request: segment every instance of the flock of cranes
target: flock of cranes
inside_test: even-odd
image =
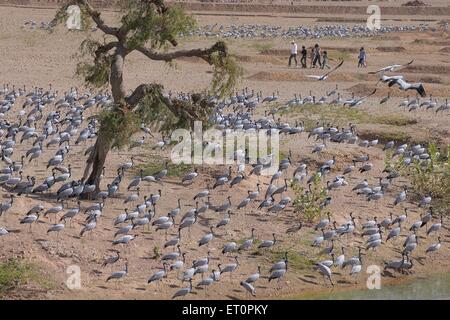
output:
[[[181,287],[173,291],[172,298],[185,297],[200,287],[208,293],[208,288],[226,282],[239,286],[249,295],[256,296],[260,281],[282,281],[289,271],[291,253],[286,251],[280,261],[251,263],[250,256],[255,251],[262,255],[274,249],[285,250],[283,245],[291,234],[307,239],[315,254],[295,253],[313,261],[314,271],[334,286],[336,277],[356,276],[362,272],[367,252],[385,248],[394,259],[385,262],[384,270],[406,273],[414,268],[415,254],[420,250],[431,256],[440,251],[446,228],[443,215],[433,211],[431,194],[424,194],[416,204],[410,200],[408,188],[395,170],[380,171],[367,151],[379,144],[378,139],[368,140],[360,139],[353,123],[343,127],[318,122],[308,133],[303,122],[285,123],[275,117],[278,112],[304,105],[326,105],[356,107],[371,99],[376,90],[361,97],[344,97],[338,86],[320,96],[295,94],[294,98],[283,102],[278,91],[268,95],[246,88],[226,99],[210,98],[216,107],[209,120],[220,130],[264,130],[269,135],[276,129],[285,141],[296,139],[307,141],[308,148],[302,151],[318,157],[321,162],[318,166],[294,159],[297,155],[292,153],[280,160],[278,171],[270,177],[262,176],[263,169],[271,163],[274,155],[261,156],[255,164],[239,164],[227,167],[209,183],[210,175],[198,167],[177,180],[187,193],[192,185],[203,188],[187,201],[165,187],[170,171],[167,161],[160,171],[148,175],[142,170],[136,170],[135,156],[131,156],[113,170],[105,167],[101,179],[101,191],[93,195],[90,200],[81,200],[81,195],[94,193],[95,186],[88,184],[76,171],[70,161],[75,157],[87,157],[92,150],[99,126],[96,119],[88,116],[114,103],[108,92],[82,92],[73,87],[62,94],[50,86],[48,90],[4,84],[0,89],[0,186],[3,197],[0,204],[0,241],[27,233],[33,234],[35,225],[44,221],[47,237],[55,234],[57,243],[62,241],[69,228],[76,230],[77,241],[95,242],[97,229],[108,229],[113,254],[106,257],[100,266],[115,269],[103,281],[125,281],[133,272],[133,245],[147,233],[162,234],[156,240],[163,251],[158,259],[158,271],[148,271],[143,282],[152,288],[158,288],[169,278],[181,281]],[[216,24],[202,27],[185,36],[233,38],[283,38],[364,37],[394,32],[426,32],[434,29],[428,25],[386,26],[375,32],[362,25],[325,25],[312,27],[302,26],[286,28],[266,25],[235,25],[225,26]],[[328,207],[340,194],[349,193],[355,198],[384,205],[368,218],[363,220],[360,213],[346,212],[343,217],[331,211],[313,226],[303,222],[292,222],[285,233],[265,232],[276,217],[287,215],[292,209],[292,182],[304,185],[304,194],[311,193],[311,183],[318,176],[326,188],[327,196],[320,208]],[[371,73],[380,76],[377,84],[417,93],[416,99],[407,98],[398,105],[405,110],[432,109],[437,113],[450,110],[450,105],[447,100],[441,104],[432,96],[428,98],[423,84],[408,83],[402,75],[389,75],[411,63],[386,66]],[[430,160],[425,146],[388,141],[382,150],[393,150],[395,157],[407,165]],[[171,142],[163,137],[154,143],[154,135],[144,123],[138,138],[130,146],[130,152],[145,148],[151,140],[153,150],[164,150]],[[361,153],[337,169],[337,158],[323,159],[323,154],[336,146],[351,146]],[[269,218],[248,228],[242,222],[250,212]],[[47,29],[51,27],[47,22],[24,21],[23,29]],[[325,74],[307,76],[323,82],[343,65],[343,61]],[[246,157],[245,146],[231,152],[233,158]],[[228,236],[238,223],[243,240]],[[251,264],[252,273],[238,275],[244,264]],[[188,93],[168,94],[169,98],[188,99]],[[205,231],[192,244],[192,229]],[[16,209],[18,200],[28,206],[24,211]],[[431,244],[423,247],[422,238],[433,239]],[[378,103],[385,104],[391,101],[390,94]],[[34,168],[44,168],[47,176],[42,176]],[[17,222],[21,225],[20,231],[13,229]],[[264,115],[257,116],[260,109],[265,110]]]
[[[332,25],[298,26],[286,28],[279,26],[259,24],[243,25],[232,24],[228,26],[216,24],[203,26],[183,36],[219,37],[222,38],[232,38],[236,39],[243,38],[247,39],[256,38],[274,38],[278,37],[287,38],[318,39],[326,37],[336,38],[361,37],[367,37],[394,32],[420,32],[435,31],[435,28],[426,24],[394,26],[382,25],[379,30],[372,30],[365,25],[355,25],[351,26],[343,24],[337,25]]]
[[[379,30],[372,30],[365,25],[355,25],[351,26],[343,24],[337,25],[317,25],[313,27],[309,26],[296,26],[285,28],[279,26],[259,24],[243,25],[232,24],[228,25],[221,25],[217,24],[202,26],[185,34],[180,34],[181,37],[192,36],[209,37],[232,38],[236,39],[243,38],[247,39],[258,38],[275,38],[279,37],[284,38],[319,39],[324,37],[339,38],[344,38],[367,37],[396,32],[421,32],[436,31],[436,28],[425,24],[392,26],[382,25]],[[38,29],[45,30],[53,28],[50,22],[42,21],[39,23],[32,19],[23,22],[22,29],[34,30]],[[94,32],[98,29],[94,27],[90,30]]]
[[[406,81],[403,75],[386,75],[396,70],[410,65],[415,61],[413,60],[405,64],[395,64],[368,73],[378,75],[379,79],[376,85],[377,87],[380,83],[385,84],[390,88],[395,87],[402,91],[411,91],[416,93],[416,97],[412,100],[409,95],[397,105],[404,110],[408,110],[408,112],[424,109],[425,111],[434,110],[436,114],[440,112],[443,113],[450,110],[450,104],[447,98],[439,103],[438,100],[431,95],[427,98],[427,94],[423,83],[411,83]],[[376,93],[377,89],[366,95],[361,97],[356,97],[353,93],[350,98],[344,99],[337,85],[335,89],[327,92],[319,98],[314,95],[310,91],[308,96],[303,97],[294,93],[294,98],[289,100],[280,106],[272,108],[268,114],[273,115],[278,112],[285,111],[293,107],[309,104],[310,105],[339,105],[351,107],[355,107],[359,106],[365,101]],[[262,102],[274,102],[278,100],[278,92],[263,98],[261,93],[256,92],[256,98],[253,90],[250,94],[247,89],[244,89],[242,94],[236,93],[234,100],[244,103],[245,107],[253,108]],[[330,74],[335,72],[343,65],[344,61],[340,61],[334,68],[321,75],[306,75],[307,78],[311,78],[320,81],[326,81]],[[380,105],[386,104],[391,98],[390,90],[387,96],[383,97],[379,102]],[[425,98],[422,102],[420,98]],[[229,98],[233,100],[233,96]]]
[[[270,154],[261,158],[254,164],[230,166],[190,200],[182,202],[179,198],[168,212],[158,210],[162,202],[174,203],[173,198],[162,190],[170,170],[166,162],[162,170],[146,176],[142,169],[135,178],[129,179],[130,173],[136,166],[134,155],[116,168],[116,176],[109,180],[106,167],[102,176],[102,189],[88,202],[79,200],[80,195],[94,191],[95,187],[74,174],[68,155],[75,153],[87,156],[92,149],[90,145],[97,135],[98,125],[96,119],[86,116],[98,108],[105,108],[112,103],[111,96],[107,92],[81,93],[73,87],[60,97],[57,90],[36,88],[29,90],[5,84],[0,91],[0,142],[3,167],[0,171],[0,185],[5,199],[0,206],[0,220],[7,225],[0,227],[0,236],[7,237],[15,233],[8,226],[17,213],[23,214],[20,224],[29,226],[19,231],[33,233],[33,226],[41,220],[48,224],[47,234],[56,233],[57,241],[61,241],[67,227],[79,228],[78,237],[94,242],[97,227],[111,229],[111,245],[116,254],[106,258],[101,265],[115,267],[123,260],[124,268],[110,274],[105,281],[126,281],[133,252],[130,246],[144,231],[164,234],[160,244],[165,252],[160,256],[161,268],[148,276],[147,284],[161,283],[167,278],[174,277],[190,285],[174,291],[173,298],[186,296],[196,288],[208,288],[218,282],[229,281],[224,277],[227,273],[232,284],[242,264],[249,262],[247,256],[255,250],[261,253],[280,247],[286,235],[273,233],[270,238],[260,240],[258,227],[240,230],[250,237],[240,243],[235,239],[227,239],[226,231],[234,221],[239,221],[249,208],[261,215],[272,217],[283,216],[292,206],[291,182],[306,185],[305,193],[311,192],[311,181],[318,175],[326,186],[327,197],[321,207],[329,206],[338,193],[351,191],[354,197],[364,197],[369,202],[388,200],[393,206],[378,210],[381,214],[365,220],[349,212],[347,220],[339,225],[334,214],[330,214],[313,226],[293,223],[286,232],[300,234],[307,228],[315,231],[310,245],[321,250],[316,256],[308,256],[314,263],[314,270],[335,286],[336,269],[348,270],[348,274],[354,276],[363,270],[365,252],[384,246],[401,253],[401,260],[386,261],[385,269],[406,273],[414,267],[413,256],[420,246],[420,235],[437,240],[425,249],[426,254],[434,254],[441,249],[444,226],[444,217],[433,212],[431,194],[422,195],[420,203],[413,203],[408,198],[408,187],[395,185],[400,176],[396,171],[377,172],[370,156],[365,150],[378,146],[378,139],[370,140],[359,139],[355,125],[340,128],[318,123],[306,136],[304,125],[300,123],[290,124],[275,120],[274,114],[257,117],[254,111],[279,101],[279,93],[262,98],[262,93],[255,94],[246,89],[240,94],[221,100],[211,97],[217,106],[210,119],[218,129],[264,130],[269,134],[276,130],[283,134],[281,139],[304,139],[311,144],[310,154],[320,154],[336,145],[357,145],[362,155],[353,158],[341,171],[336,169],[337,158],[325,160],[317,169],[303,162],[296,162],[292,153],[280,161],[278,170],[271,178],[262,176],[262,171],[273,158]],[[284,258],[268,266],[257,266],[257,272],[243,277],[237,283],[249,294],[255,296],[257,291],[256,283],[264,279],[281,281],[289,270],[289,255],[287,251]],[[391,141],[384,145],[383,150],[394,149],[394,155],[406,164],[430,160],[425,146],[402,144]],[[191,229],[205,227],[207,232],[195,241],[197,248],[208,247],[207,256],[195,256],[190,247]],[[201,168],[196,168],[179,179],[184,189],[204,179]],[[216,196],[253,182],[254,186],[243,194],[228,195],[225,201],[217,203]],[[17,212],[14,207],[17,199],[32,198],[36,203],[24,212]],[[152,134],[146,126],[142,125],[143,136],[132,148],[143,148]],[[314,96],[296,99],[286,102],[287,106],[316,103]],[[51,175],[37,178],[32,168],[39,164],[43,165]],[[364,98],[342,101],[341,105],[358,106]],[[169,143],[164,138],[152,145],[152,149],[161,149]],[[124,210],[114,218],[112,211],[118,200]],[[199,224],[200,218],[208,217],[215,222],[203,226]],[[245,148],[233,151],[233,157],[245,156]],[[332,96],[340,96],[337,86],[325,99]],[[187,94],[181,93],[170,97],[185,98]],[[407,236],[403,242],[396,241],[402,236]],[[350,251],[358,252],[355,256],[348,255]],[[378,183],[371,183],[375,176]],[[217,259],[223,262],[213,265]],[[31,173],[24,177],[25,170]],[[224,231],[226,236],[217,236]]]

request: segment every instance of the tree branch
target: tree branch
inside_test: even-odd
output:
[[[158,99],[177,117],[182,117],[193,123],[194,120],[204,119],[208,112],[213,106],[205,97],[200,94],[192,94],[189,101],[178,99],[172,99],[163,95],[163,86],[159,84],[153,83],[151,84],[142,84],[137,87],[130,96],[126,97],[125,99],[128,111],[134,112],[144,97],[150,94],[152,94]]]
[[[140,102],[144,97],[150,94],[153,94],[167,106],[171,112],[177,116],[181,115],[180,114],[180,110],[178,106],[177,108],[170,99],[163,95],[163,86],[159,84],[154,83],[150,84],[142,84],[137,87],[130,96],[128,96],[125,100],[129,107],[129,109],[134,109]]]
[[[100,16],[100,12],[94,9],[88,1],[89,0],[71,0],[63,6],[61,10],[66,11],[69,6],[73,5],[77,5],[81,6],[85,9],[87,14],[92,18],[98,28],[106,34],[110,35],[117,36],[118,28],[108,26],[101,18]]]
[[[227,49],[225,43],[221,41],[219,41],[209,48],[205,49],[200,49],[182,50],[166,53],[158,53],[152,50],[147,48],[141,47],[135,49],[140,52],[149,58],[149,59],[168,62],[178,58],[185,57],[197,57],[201,58],[212,65],[211,54],[218,52],[226,56],[227,54]]]
[[[104,45],[99,46],[96,50],[94,54],[95,54],[95,60],[99,60],[98,59],[101,55],[106,53],[113,49],[114,48],[119,44],[117,41],[112,41],[114,42],[110,42]]]
[[[144,0],[142,1],[146,1],[150,4],[154,4],[156,7],[159,14],[163,15],[168,11],[168,7],[165,5],[164,0]],[[167,40],[175,47],[179,44],[178,43],[176,39],[174,39],[172,38]]]
[[[143,0],[150,4],[154,4],[157,8],[158,13],[165,13],[168,9],[169,8],[165,5],[163,0]]]
[[[163,88],[161,85],[157,84],[141,84],[135,89],[131,95],[125,98],[126,103],[132,108],[136,107],[141,100],[147,95],[151,93],[156,94],[157,94],[160,99],[165,103],[169,103],[171,101],[170,100],[163,96],[162,92]]]
[[[142,3],[147,6],[147,9],[153,9],[153,5],[155,7],[154,10],[157,14],[162,15],[163,15],[168,11],[168,7],[165,5],[163,0],[141,0],[141,4]],[[126,24],[124,23],[118,30],[117,35],[119,39],[125,39],[127,34],[130,30],[130,27]],[[174,47],[178,45],[177,41],[174,39],[168,39],[168,40]]]

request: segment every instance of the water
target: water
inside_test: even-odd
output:
[[[298,299],[331,300],[418,300],[422,299],[431,300],[438,300],[443,299],[450,300],[450,274],[443,274],[445,275],[435,276],[425,279],[417,279],[404,283],[396,285],[390,285],[382,286],[380,290],[373,289],[375,290],[346,290],[333,292],[329,293],[304,296],[297,296]]]

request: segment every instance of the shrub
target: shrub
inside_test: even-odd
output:
[[[34,276],[34,271],[31,265],[22,261],[14,259],[10,259],[0,264],[0,296],[9,290],[13,290],[26,283]]]
[[[153,251],[154,257],[152,257],[156,260],[160,258],[159,257],[161,256],[160,250],[158,246],[154,246]]]
[[[429,160],[415,160],[409,165],[404,164],[404,157],[399,157],[395,162],[392,158],[392,152],[386,156],[386,166],[397,171],[401,175],[410,179],[411,190],[416,198],[415,200],[419,200],[424,196],[431,194],[432,200],[431,204],[437,213],[441,213],[446,215],[450,214],[449,206],[450,200],[450,146],[445,150],[441,150],[434,144],[430,144],[428,148]]]
[[[311,184],[310,190],[305,190],[299,183],[295,182],[291,186],[295,193],[295,199],[293,203],[294,210],[298,215],[298,220],[305,220],[308,222],[312,222],[326,214],[328,212],[324,208],[323,204],[327,197],[327,192],[326,188],[321,183],[320,176],[316,173]]]

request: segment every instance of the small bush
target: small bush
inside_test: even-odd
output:
[[[410,181],[413,194],[416,198],[415,200],[420,201],[421,198],[431,193],[432,200],[431,204],[437,213],[442,213],[446,215],[450,215],[450,207],[449,209],[450,200],[450,146],[445,150],[441,150],[434,144],[430,144],[428,148],[428,153],[431,157],[427,160],[415,160],[408,166],[404,164],[403,157],[393,160],[392,157],[392,152],[386,155],[386,167],[391,168],[399,172],[402,176],[407,177]]]
[[[327,210],[324,210],[323,204],[327,197],[327,191],[325,187],[321,185],[319,176],[316,172],[311,185],[311,191],[307,190],[305,191],[303,187],[298,183],[293,183],[292,188],[295,193],[295,199],[293,203],[294,209],[298,216],[299,221],[305,220],[308,222],[312,222],[326,214]]]
[[[140,164],[134,167],[133,174],[138,175],[141,169],[143,170],[143,175],[145,176],[149,175],[153,175],[158,172],[162,171],[164,168],[164,164],[163,159],[156,157],[149,159],[148,163]],[[171,162],[168,162],[168,171],[167,176],[172,177],[182,177],[191,170],[192,170],[192,166],[183,163],[179,164],[175,164]]]
[[[311,269],[315,262],[307,257],[294,251],[284,251],[282,249],[278,251],[270,251],[270,259],[273,264],[285,258],[285,253],[287,252],[288,266],[288,270],[295,270],[299,271]]]
[[[153,251],[154,257],[152,257],[156,260],[158,260],[161,255],[160,250],[158,246],[154,246]]]
[[[5,262],[0,263],[0,296],[10,290],[14,290],[24,284],[28,283],[31,279],[35,277],[35,271],[32,265],[19,260],[14,259],[10,259]]]

